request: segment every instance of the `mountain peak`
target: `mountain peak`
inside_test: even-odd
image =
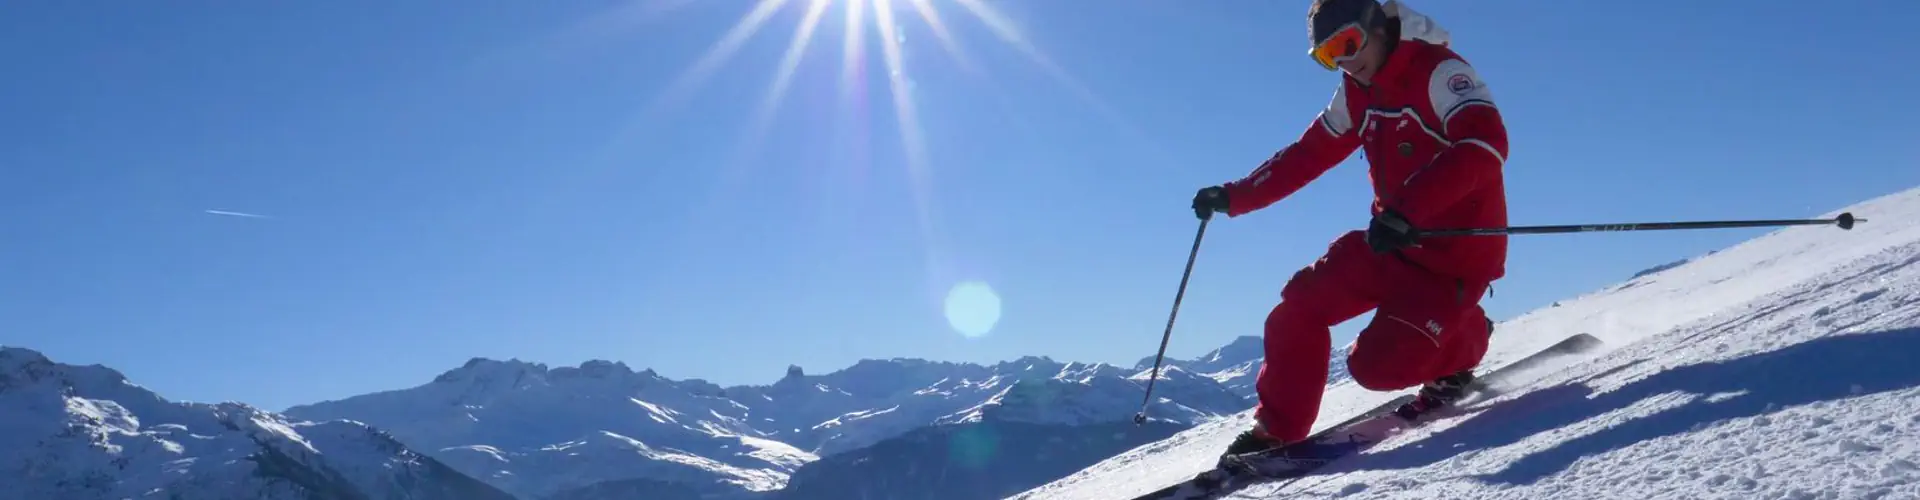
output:
[[[1035,367],[1053,367],[1061,363],[1048,356],[1026,355],[1011,361],[1006,361],[999,364],[999,366],[1005,369],[1022,370]]]
[[[237,401],[208,404],[169,401],[127,380],[120,372],[104,366],[64,364],[31,349],[0,347],[0,396],[5,398],[5,425],[0,428],[0,455],[33,473],[6,485],[9,498],[128,498],[162,492],[181,498],[256,498],[264,500],[288,500],[296,498],[371,498],[373,492],[420,499],[503,499],[511,497],[406,446],[377,430],[354,422],[300,422]]]
[[[39,352],[30,349],[11,347],[0,347],[0,393],[17,386],[35,384],[42,380],[56,375],[57,366]]]
[[[1218,361],[1223,357],[1247,357],[1245,356],[1235,356],[1236,354],[1257,356],[1264,352],[1264,340],[1262,336],[1244,335],[1236,338],[1225,346],[1214,351],[1202,358],[1207,361]]]
[[[470,382],[518,381],[533,377],[544,377],[548,372],[547,366],[542,363],[528,362],[517,359],[500,360],[478,357],[474,357],[460,367],[446,372],[435,378],[435,382],[445,383]]]
[[[806,376],[804,371],[799,365],[790,365],[787,369],[785,377],[788,378],[798,378]]]
[[[27,348],[6,346],[0,345],[0,366],[5,366],[9,360],[21,360],[19,359],[31,360],[36,359],[42,361],[47,361],[46,357],[37,351]]]
[[[1235,338],[1225,345],[1190,360],[1182,360],[1170,357],[1162,359],[1163,364],[1177,363],[1191,365],[1186,368],[1199,372],[1207,372],[1216,371],[1245,361],[1262,359],[1264,355],[1264,338],[1256,335],[1244,335]],[[1136,362],[1135,369],[1150,369],[1155,363],[1155,357],[1147,356]]]
[[[568,378],[572,377],[598,379],[625,379],[632,378],[637,375],[630,367],[622,362],[602,360],[588,360],[575,367],[561,367],[552,369],[549,373],[556,378]],[[649,369],[648,374],[653,374]]]
[[[55,362],[36,350],[25,348],[0,346],[0,390],[26,384],[33,384],[43,380],[56,379],[60,385],[72,387],[77,384],[117,385],[127,382],[126,376],[116,370],[100,365],[68,365]]]
[[[910,368],[932,366],[950,366],[956,363],[935,361],[919,358],[895,357],[886,359],[868,358],[861,359],[842,371],[857,372],[868,370],[902,368]]]
[[[39,366],[49,366],[53,363],[40,352],[31,349],[15,347],[0,346],[0,373],[12,373],[18,371],[29,370]]]

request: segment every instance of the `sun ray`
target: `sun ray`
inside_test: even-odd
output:
[[[812,35],[818,26],[826,10],[833,0],[811,0],[809,7],[780,62],[775,80],[761,102],[759,112],[761,116],[759,126],[764,128],[766,119],[769,119],[782,100],[800,61],[811,41]]]
[[[893,13],[892,0],[874,0],[876,26],[882,35],[880,46],[888,75],[888,82],[898,131],[906,158],[906,169],[918,227],[920,231],[930,276],[937,271],[939,265],[933,220],[931,213],[931,171],[924,140],[924,132],[920,125],[916,107],[913,101],[912,90],[902,61],[900,36]]]
[[[840,81],[838,82],[839,100],[836,128],[836,138],[847,137],[852,143],[847,150],[853,158],[839,163],[856,172],[851,177],[856,183],[864,179],[861,175],[868,166],[866,153],[868,134],[867,125],[865,77],[864,12],[867,0],[837,0],[843,5],[844,25]]]
[[[1003,86],[975,64],[972,58],[960,43],[958,37],[953,36],[939,10],[933,0],[909,0],[916,11],[934,33],[936,38],[957,66],[971,78],[987,87],[987,91],[998,108],[1010,116],[1017,116],[1019,106],[1013,103]],[[1027,121],[1016,118],[1011,124],[1022,131],[1021,136],[1032,136],[1037,133]]]
[[[722,184],[731,184],[743,173],[740,167],[748,162],[757,153],[790,86],[794,75],[828,7],[834,0],[810,0],[810,4],[796,31],[790,40],[777,68],[775,77],[762,97],[753,119],[743,137],[735,160],[723,175]]]
[[[789,0],[759,0],[755,7],[735,24],[691,66],[678,75],[649,106],[648,110],[657,111],[676,102],[701,84],[721,65],[731,59],[734,53],[781,7]]]
[[[865,51],[864,46],[864,14],[865,0],[841,0],[844,5],[844,24],[842,60],[841,88],[843,92],[851,91],[858,82],[864,66]]]
[[[537,59],[556,59],[594,44],[605,43],[609,39],[637,32],[642,28],[690,3],[694,0],[629,0],[624,3],[590,15],[583,19],[547,35],[518,43],[481,56],[474,60],[475,66],[497,66],[499,71],[515,71],[504,66],[522,65]]]
[[[1004,42],[1023,54],[1052,78],[1066,87],[1116,126],[1150,145],[1154,143],[1150,136],[1136,126],[1121,113],[1057,64],[1029,41],[1016,25],[995,9],[979,0],[954,0]]]
[[[788,0],[758,0],[753,8],[734,24],[691,65],[682,71],[656,96],[604,140],[589,162],[596,167],[580,171],[578,177],[590,177],[604,174],[608,170],[627,163],[623,148],[643,138],[658,116],[700,86],[712,73],[729,60]],[[671,10],[692,0],[660,0],[655,9]]]
[[[911,5],[933,32],[937,40],[960,68],[968,73],[977,75],[976,70],[969,57],[952,35],[943,21],[937,8],[928,0],[910,0]]]
[[[908,162],[908,172],[912,180],[916,199],[922,206],[922,218],[925,219],[924,196],[927,181],[928,165],[923,136],[902,59],[898,33],[891,6],[893,0],[874,0],[877,28],[883,35],[881,47],[888,74],[889,89],[903,146]]]
[[[790,0],[758,0],[754,7],[738,20],[691,65],[680,73],[665,90],[624,127],[609,138],[598,157],[597,163],[608,167],[618,162],[609,157],[611,152],[641,131],[654,115],[686,94],[695,90],[719,67],[726,62]],[[690,207],[684,214],[686,227],[704,226],[701,219],[720,213],[714,209],[730,200],[725,190],[738,180],[755,154],[741,151],[748,148],[737,148],[733,159],[724,166],[700,206]],[[817,21],[819,14],[831,0],[811,0],[806,23],[790,42],[779,73],[769,89],[765,102],[777,104],[790,81],[790,77]],[[753,124],[743,132],[743,146],[757,147],[772,122],[773,105],[762,105]],[[698,244],[694,239],[681,238],[682,244]],[[693,0],[661,0],[685,3]]]
[[[754,117],[742,134],[730,160],[725,164],[713,188],[704,199],[707,209],[698,211],[705,214],[730,199],[727,191],[737,184],[751,169],[755,158],[760,152],[798,68],[828,8],[835,0],[810,0],[807,9],[784,52],[771,82],[754,112]]]
[[[586,41],[583,39],[601,39],[631,32],[637,28],[660,18],[691,3],[694,0],[632,0],[626,4],[610,9],[606,12],[579,23],[562,31],[556,38],[568,41]]]

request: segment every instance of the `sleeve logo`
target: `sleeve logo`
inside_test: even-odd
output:
[[[1447,81],[1447,85],[1450,91],[1457,95],[1465,95],[1472,91],[1475,87],[1474,83],[1468,75],[1461,73],[1457,73],[1450,76]]]

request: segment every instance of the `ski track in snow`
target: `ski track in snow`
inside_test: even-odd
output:
[[[1920,223],[1920,188],[1869,201],[1847,209],[1868,221],[1847,232],[1829,227],[1792,227],[1502,323],[1483,367],[1496,367],[1577,332],[1592,333],[1607,342],[1602,351],[1535,370],[1459,416],[1415,428],[1298,482],[1252,486],[1229,498],[1429,499],[1434,498],[1567,498],[1920,499],[1920,363],[1911,360],[1920,352]],[[1185,479],[1207,467],[1251,417],[1244,412],[1123,453],[1071,476],[1013,497],[1027,499],[1125,498]],[[1326,426],[1396,395],[1369,392],[1345,383],[1329,389],[1319,423]]]

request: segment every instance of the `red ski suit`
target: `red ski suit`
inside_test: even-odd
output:
[[[1287,283],[1264,325],[1264,362],[1258,375],[1256,418],[1267,433],[1288,443],[1306,438],[1317,415],[1328,372],[1332,326],[1374,310],[1375,316],[1358,337],[1348,357],[1348,373],[1360,386],[1377,391],[1407,388],[1477,365],[1485,352],[1489,326],[1478,300],[1504,272],[1507,240],[1503,236],[1435,238],[1395,253],[1376,254],[1366,244],[1363,233],[1355,230],[1334,240],[1323,257],[1301,270]],[[1230,218],[1269,206],[1300,189],[1357,151],[1363,149],[1375,195],[1371,211],[1396,210],[1415,228],[1499,227],[1507,224],[1502,169],[1508,151],[1505,127],[1490,93],[1473,68],[1447,47],[1447,33],[1424,17],[1392,2],[1388,12],[1399,25],[1399,41],[1369,87],[1344,74],[1331,102],[1300,137],[1243,178],[1226,184]]]

